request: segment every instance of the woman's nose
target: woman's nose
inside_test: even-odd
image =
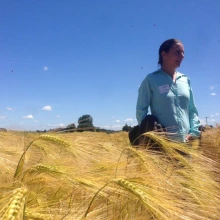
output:
[[[184,57],[184,52],[181,52],[180,55],[183,59]]]

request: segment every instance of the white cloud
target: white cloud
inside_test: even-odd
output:
[[[7,107],[7,110],[11,111],[13,109],[11,107]]]
[[[113,119],[115,119],[115,116],[112,116]]]
[[[107,125],[103,126],[104,129],[110,129],[111,126]]]
[[[38,123],[38,121],[36,120],[32,121],[35,123]]]
[[[55,117],[60,118],[60,116],[58,115]]]
[[[120,120],[116,120],[116,123],[120,123]]]
[[[51,111],[52,110],[51,106],[45,106],[41,109],[47,111]]]
[[[48,127],[56,127],[54,128],[59,127],[64,127],[66,126],[62,123],[58,124],[47,124]]]
[[[214,88],[218,86],[215,85],[213,86],[209,86],[210,90],[216,89]]]
[[[35,118],[31,115],[26,115],[28,116],[24,116],[22,117],[28,119],[32,119]]]
[[[217,94],[215,93],[210,93],[210,95],[215,96]]]
[[[114,130],[121,129],[122,127],[122,125],[113,125],[110,127]]]
[[[134,120],[130,118],[123,120],[126,122],[132,122]]]
[[[206,123],[204,119],[199,119],[201,124],[203,125],[207,124]]]
[[[219,113],[215,113],[216,116],[219,116]]]
[[[214,115],[210,115],[210,117],[214,117]]]
[[[4,119],[8,117],[5,116],[0,116],[0,119]]]
[[[101,127],[105,129],[116,130],[121,130],[122,129],[122,125],[106,125],[104,126]]]
[[[210,121],[215,122],[215,119],[211,119]]]
[[[48,67],[44,66],[46,67],[43,67],[43,70],[46,71],[48,70]]]

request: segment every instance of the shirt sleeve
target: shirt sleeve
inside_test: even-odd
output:
[[[189,79],[190,94],[189,111],[189,115],[190,129],[189,134],[194,138],[199,138],[201,133],[199,130],[200,122],[198,117],[198,113],[197,109],[195,105],[192,89],[190,85],[190,81]]]
[[[138,90],[138,96],[136,108],[136,117],[139,125],[140,125],[142,120],[147,116],[150,103],[151,95],[149,80],[149,79],[147,76],[141,84]]]

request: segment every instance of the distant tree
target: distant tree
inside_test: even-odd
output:
[[[124,131],[129,132],[132,128],[132,127],[127,125],[127,123],[122,127],[122,131]]]
[[[66,128],[65,130],[70,130],[74,131],[76,129],[76,125],[73,123],[71,124],[69,124]]]
[[[81,130],[94,130],[93,121],[93,119],[90,115],[86,114],[87,115],[82,115],[78,120],[78,126],[77,128]]]

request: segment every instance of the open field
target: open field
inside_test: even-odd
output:
[[[147,147],[131,148],[126,131],[112,134],[90,132],[58,133],[48,133],[42,134],[27,132],[21,132],[9,131],[0,133],[0,219],[48,219],[52,220],[61,219],[67,220],[90,219],[94,220],[111,219],[128,219],[132,220],[165,219],[174,220],[183,219],[192,220],[219,219],[220,213],[220,127],[203,132],[201,142],[195,141],[189,144],[177,144],[164,139],[154,133],[147,133],[157,144],[161,150],[153,151]]]

